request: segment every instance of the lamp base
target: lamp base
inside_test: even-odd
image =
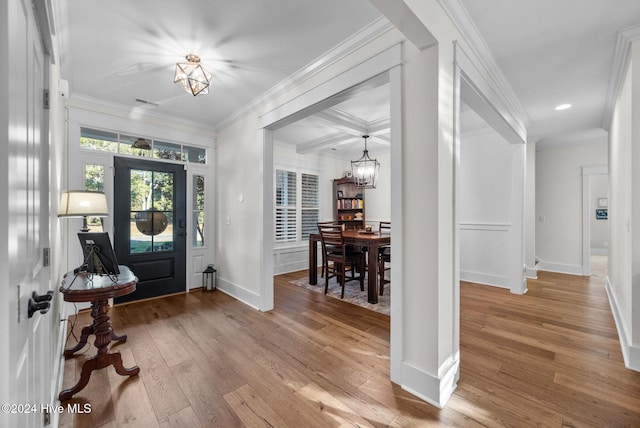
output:
[[[83,221],[83,225],[81,229],[80,228],[80,232],[84,232],[85,233],[90,231],[90,229],[88,226],[87,216],[84,216],[82,217]]]

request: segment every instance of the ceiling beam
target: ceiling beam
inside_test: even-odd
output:
[[[354,116],[334,108],[331,108],[318,113],[314,116],[330,123],[338,132],[309,141],[300,143],[296,145],[296,152],[299,154],[305,154],[313,152],[337,147],[358,142],[363,135],[370,135],[370,140],[386,146],[390,146],[390,139],[388,134],[390,129],[390,118],[385,118],[372,122],[367,122]]]
[[[296,152],[299,154],[305,154],[317,151],[333,148],[350,143],[357,139],[342,132],[338,132],[336,133],[296,145]]]
[[[315,116],[328,122],[337,129],[338,129],[348,134],[361,136],[365,134],[372,135],[389,132],[390,126],[390,118],[388,117],[371,122],[366,121],[344,112],[334,108],[330,108],[315,115]]]

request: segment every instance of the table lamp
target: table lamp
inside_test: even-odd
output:
[[[83,218],[83,226],[80,232],[89,232],[87,221],[87,216],[104,217],[108,216],[108,208],[106,196],[103,192],[80,190],[69,190],[62,193],[59,209],[58,217],[79,217]]]

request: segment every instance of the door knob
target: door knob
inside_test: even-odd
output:
[[[53,296],[53,291],[51,290],[46,293],[47,294],[39,295],[34,291],[33,291],[28,303],[28,318],[32,318],[36,311],[40,311],[41,314],[46,314],[50,307],[50,302]]]

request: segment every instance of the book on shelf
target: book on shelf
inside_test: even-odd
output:
[[[337,202],[337,209],[341,210],[344,209],[363,209],[364,207],[364,200],[360,199],[338,199]]]

